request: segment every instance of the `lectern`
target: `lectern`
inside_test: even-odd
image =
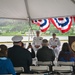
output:
[[[75,36],[68,36],[68,41],[71,48],[75,53]]]

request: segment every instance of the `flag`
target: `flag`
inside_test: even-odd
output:
[[[63,17],[61,18],[52,18],[50,19],[54,26],[63,33],[64,33],[70,30],[72,23],[72,17]]]
[[[41,20],[32,20],[32,23],[37,24],[39,27],[40,25],[40,30],[43,32],[47,31],[50,26],[50,19],[43,19]]]
[[[75,16],[73,18],[75,23]]]

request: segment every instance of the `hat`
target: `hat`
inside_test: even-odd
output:
[[[54,33],[51,35],[56,36],[56,34]]]
[[[37,30],[36,33],[39,33],[41,31]]]
[[[12,39],[13,42],[19,42],[24,38],[22,36],[16,35],[17,36],[13,36]]]
[[[42,42],[42,44],[47,44],[48,42],[48,40],[47,39],[43,39]]]

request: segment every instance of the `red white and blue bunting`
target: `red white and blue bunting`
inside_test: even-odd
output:
[[[37,24],[39,27],[40,25],[40,30],[43,32],[47,31],[50,26],[50,20],[48,19],[44,19],[40,20],[33,20],[32,23]]]
[[[55,27],[63,33],[64,33],[70,30],[72,23],[72,18],[70,17],[65,17],[61,18],[51,18],[51,21]]]
[[[73,18],[75,23],[75,16]]]
[[[72,25],[72,19],[73,17],[75,23],[75,16],[72,17],[68,17],[56,18],[52,18],[39,20],[32,20],[32,23],[37,24],[39,27],[40,25],[40,30],[43,32],[47,31],[50,26],[50,22],[59,30],[63,33],[68,32],[70,29]]]

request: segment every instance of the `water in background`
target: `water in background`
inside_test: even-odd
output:
[[[14,36],[0,36],[0,44],[4,44],[8,46],[9,47],[13,46],[12,40],[10,39]],[[26,45],[27,48],[28,43],[31,42],[32,42],[34,36],[31,37],[27,36],[23,36],[23,41]],[[61,41],[61,47],[64,41],[65,42],[66,41],[67,43],[68,39],[68,36],[57,36]],[[52,36],[42,36],[44,40],[45,39],[49,40],[51,37]]]

